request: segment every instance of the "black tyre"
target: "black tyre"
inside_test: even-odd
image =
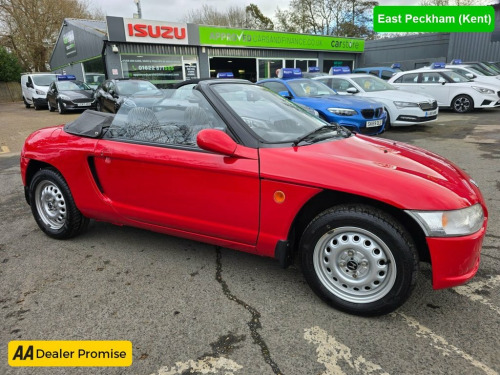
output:
[[[25,105],[26,108],[30,108],[31,106],[26,100],[24,96],[23,97],[23,101]]]
[[[381,210],[365,205],[340,205],[325,211],[317,216],[305,230],[300,243],[300,255],[302,270],[307,281],[316,294],[332,306],[340,310],[357,315],[374,316],[389,313],[403,304],[409,296],[415,285],[418,269],[418,254],[414,244],[406,230],[390,216]]]
[[[474,108],[474,102],[472,98],[468,95],[463,94],[456,96],[452,101],[451,106],[454,112],[460,113],[464,113],[471,112]]]
[[[56,171],[52,169],[42,169],[37,172],[33,178],[30,185],[30,204],[34,218],[41,230],[51,237],[58,239],[66,239],[78,235],[87,227],[89,220],[83,216],[76,206],[69,188],[63,177]]]
[[[57,101],[57,107],[59,114],[64,114],[66,111],[60,101]]]
[[[40,110],[41,108],[41,107],[35,104],[33,105],[35,110]]]
[[[51,106],[50,101],[48,101],[48,108],[50,112],[54,112],[55,110],[56,109]]]
[[[96,111],[100,112],[104,111],[102,109],[102,106],[99,100],[97,100],[96,107]]]

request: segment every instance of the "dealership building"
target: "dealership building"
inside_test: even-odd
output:
[[[79,79],[91,82],[104,78],[143,78],[160,85],[193,78],[216,77],[218,73],[232,72],[234,77],[255,81],[276,76],[276,70],[283,67],[300,68],[304,71],[311,67],[318,67],[321,72],[328,72],[331,67],[347,66],[351,68],[367,66],[389,66],[393,63],[400,63],[405,70],[418,68],[437,61],[446,62],[456,59],[467,61],[500,61],[500,5],[495,5],[495,30],[491,33],[447,33],[423,34],[367,41],[360,39],[241,29],[118,17],[107,17],[105,21],[65,19],[62,26],[49,63],[53,72],[74,75]]]
[[[232,72],[235,78],[241,78],[253,81],[276,76],[276,70],[283,67],[300,68],[305,71],[310,67],[318,67],[327,73],[332,66],[346,66],[354,67],[357,56],[363,52],[365,43],[363,39],[322,36],[206,26],[192,24],[113,17],[107,17],[106,22],[89,20],[65,19],[50,60],[51,70],[57,73],[72,74],[82,80],[87,76],[90,80],[93,73],[105,73],[108,78],[140,78],[149,80],[156,84],[165,84],[177,81],[194,78],[216,77],[220,72]]]

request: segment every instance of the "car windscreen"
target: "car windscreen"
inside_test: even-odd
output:
[[[479,66],[468,66],[468,69],[477,75],[488,76],[494,76],[496,75],[492,72],[485,69],[478,65]]]
[[[383,80],[377,77],[371,76],[361,76],[359,77],[352,77],[352,80],[367,92],[371,92],[391,90],[395,90],[395,87]]]
[[[34,84],[38,86],[48,86],[57,79],[55,74],[48,74],[46,75],[34,75],[32,76]]]
[[[288,81],[289,86],[291,87],[297,97],[317,97],[324,96],[337,95],[337,93],[329,88],[321,82],[308,79],[297,79]]]
[[[72,91],[87,90],[91,90],[91,89],[86,83],[79,81],[62,81],[57,83],[57,87],[59,91]]]
[[[452,83],[459,83],[466,82],[470,82],[470,79],[453,71],[447,71],[442,73],[444,75],[450,79]]]
[[[124,80],[126,81],[116,81],[116,92],[120,95],[125,95],[127,96],[132,95],[138,92],[145,91],[157,91],[158,89],[151,83],[147,81],[130,81]]]
[[[302,109],[286,99],[264,87],[255,85],[232,83],[225,83],[211,86],[231,108],[246,124],[255,135],[265,143],[290,143],[327,125],[324,121]],[[347,134],[338,128],[333,127],[320,136],[327,138],[344,138]]]

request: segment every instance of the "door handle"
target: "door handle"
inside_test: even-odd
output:
[[[112,151],[106,148],[100,150],[99,155],[102,157],[111,157],[112,155]]]

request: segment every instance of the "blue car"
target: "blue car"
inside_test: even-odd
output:
[[[349,97],[338,95],[336,92],[320,82],[305,78],[278,78],[261,80],[257,84],[265,87],[291,100],[292,102],[312,108],[318,112],[320,117],[329,122],[334,122],[346,127],[361,134],[372,135],[378,134],[383,132],[387,116],[385,112],[383,104],[370,99],[362,99],[350,96]]]

